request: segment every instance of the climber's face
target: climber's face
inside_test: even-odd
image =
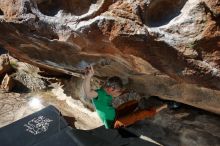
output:
[[[111,87],[107,87],[106,89],[105,87],[105,91],[108,92],[106,93],[112,96],[113,97],[117,97],[121,95],[122,93],[122,89],[116,89],[118,88],[115,89]]]

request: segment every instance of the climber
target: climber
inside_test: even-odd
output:
[[[133,112],[131,110],[135,109],[137,104],[137,101],[131,101],[127,103],[120,106],[116,110],[112,105],[112,99],[113,97],[117,97],[121,95],[123,91],[123,85],[122,80],[118,77],[115,76],[108,79],[104,85],[104,86],[97,90],[92,90],[91,88],[90,81],[92,77],[94,74],[94,70],[92,66],[88,67],[87,66],[87,70],[85,74],[85,78],[83,84],[83,88],[85,92],[86,97],[92,100],[93,104],[95,107],[96,111],[104,125],[107,129],[110,128],[114,128],[125,127],[130,125],[138,121],[145,119],[147,117],[151,117],[153,116],[160,111],[168,107],[167,106],[166,104],[161,106],[157,108],[140,110]],[[119,116],[121,111],[128,111],[126,112],[130,114]]]

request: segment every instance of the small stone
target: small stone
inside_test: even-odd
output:
[[[1,85],[1,89],[2,89],[8,92],[9,91],[11,91],[14,86],[14,83],[12,78],[7,74],[6,74],[2,81]]]

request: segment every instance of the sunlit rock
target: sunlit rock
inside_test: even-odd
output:
[[[115,1],[109,0],[96,0],[92,1],[80,0],[64,0],[60,1],[56,0],[36,0],[32,1],[28,0],[17,0],[16,2],[0,0],[0,42],[13,56],[21,60],[45,69],[73,75],[78,77],[82,77],[83,67],[81,67],[82,61],[88,64],[93,64],[96,71],[95,76],[102,79],[108,76],[116,75],[120,76],[129,87],[136,90],[140,93],[147,96],[152,95],[174,100],[213,112],[220,114],[219,104],[220,102],[220,76],[219,71],[220,65],[219,61],[220,55],[220,33],[219,29],[220,25],[220,17],[219,1],[213,0],[119,0]]]

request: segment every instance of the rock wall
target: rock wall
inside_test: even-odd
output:
[[[219,70],[220,66],[220,2],[215,0],[93,0],[89,1],[83,0],[6,0],[0,0],[0,44],[9,51],[15,57],[21,60],[49,70],[67,73],[80,77],[83,69],[87,64],[93,64],[95,68],[97,78],[115,75],[122,77],[127,86],[136,90],[146,96],[150,95],[159,96],[162,98],[175,100],[181,102],[216,113],[220,113],[219,102],[220,104],[220,74]]]

